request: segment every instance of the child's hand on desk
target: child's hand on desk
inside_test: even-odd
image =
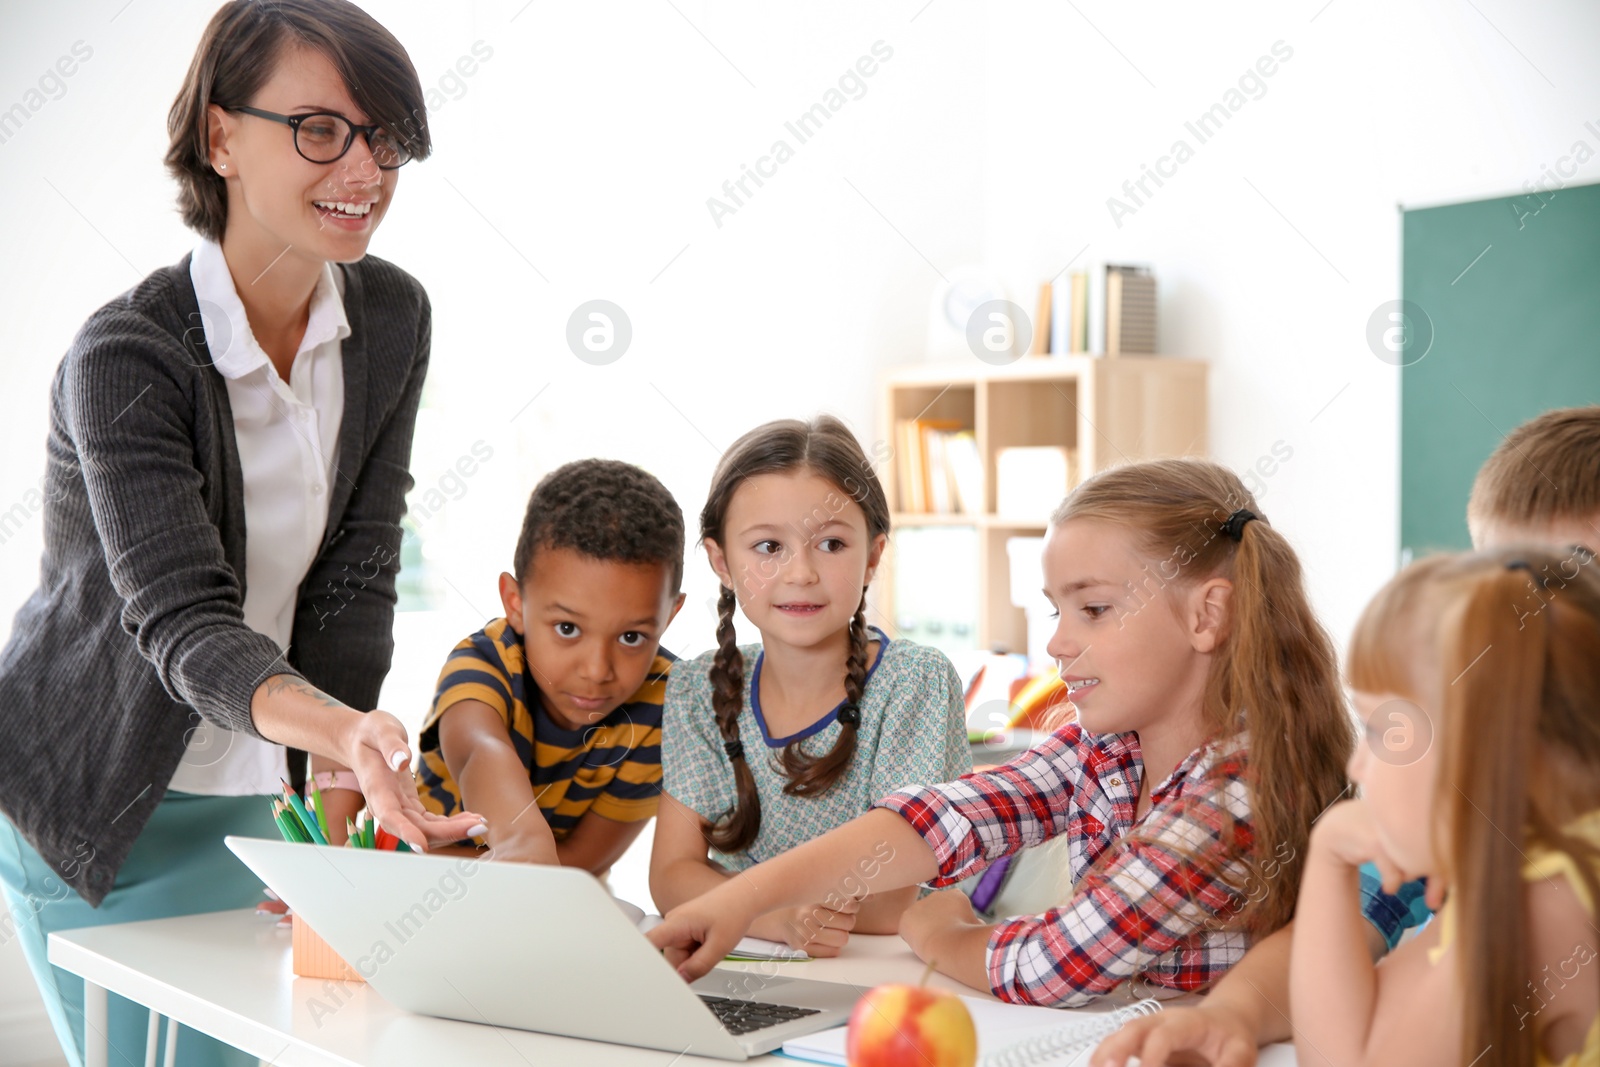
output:
[[[932,893],[913,903],[907,908],[900,919],[899,934],[919,958],[928,961],[934,944],[939,937],[957,927],[986,925],[973,909],[970,898],[957,888]]]
[[[444,844],[486,832],[482,817],[466,811],[446,817],[426,811],[420,801],[410,769],[410,745],[404,726],[392,715],[379,709],[355,716],[344,746],[344,762],[355,772],[368,808],[380,826],[419,851],[425,851],[429,842]]]
[[[1162,1067],[1169,1063],[1205,1062],[1216,1067],[1253,1067],[1259,1061],[1255,1030],[1244,1019],[1223,1007],[1206,1004],[1196,1007],[1168,1008],[1155,1015],[1133,1019],[1099,1045],[1090,1061],[1090,1067],[1125,1067],[1130,1057],[1137,1056],[1140,1067]]]
[[[844,895],[842,904],[836,900],[835,905],[822,903],[782,909],[771,914],[781,925],[786,943],[793,948],[802,950],[816,958],[838,957],[856,923],[860,902],[854,898]]]
[[[911,904],[900,918],[899,933],[918,958],[940,973],[975,989],[990,989],[987,965],[987,944],[994,928],[977,915],[968,896],[959,889],[948,889],[933,893]]]

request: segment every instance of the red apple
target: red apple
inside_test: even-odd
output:
[[[977,1036],[969,1010],[956,994],[922,986],[888,984],[875,987],[857,1003],[848,1024],[846,1054],[848,1067],[973,1067],[977,1057]]]

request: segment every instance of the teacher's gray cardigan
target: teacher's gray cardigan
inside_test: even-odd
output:
[[[53,380],[43,511],[44,551],[38,588],[20,609],[0,659],[0,733],[6,766],[0,773],[0,808],[73,890],[98,907],[184,755],[187,732],[203,717],[230,730],[258,736],[249,709],[257,685],[272,674],[298,675],[357,710],[374,708],[393,652],[392,628],[410,450],[431,343],[431,307],[420,283],[393,265],[370,256],[342,268],[350,335],[341,342],[345,397],[326,533],[301,586],[288,653],[244,624],[246,536],[242,475],[225,381],[211,363],[188,261],[160,270],[95,312],[75,337]],[[304,759],[291,759],[298,778]]]

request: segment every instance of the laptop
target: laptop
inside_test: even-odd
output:
[[[302,844],[229,836],[226,845],[385,999],[404,1010],[430,1016],[729,1060],[741,1060],[777,1049],[784,1041],[845,1023],[860,993],[850,985],[715,968],[694,984],[686,984],[593,876],[581,869]]]

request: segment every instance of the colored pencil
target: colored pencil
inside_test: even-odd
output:
[[[320,789],[313,780],[311,796],[313,808],[319,827],[325,841],[331,842],[331,836]]]
[[[285,794],[281,802],[285,810],[285,814],[300,840],[306,843],[312,843],[316,842],[316,837],[310,827],[312,822],[306,815],[294,807],[288,794]]]
[[[323,835],[318,827],[315,819],[306,808],[304,803],[288,784],[284,782],[284,792],[285,798],[292,808],[309,834],[312,842],[324,845],[328,843],[327,838]]]
[[[278,802],[275,799],[272,803],[272,814],[273,820],[280,833],[286,841],[292,841],[293,839],[282,817]]]
[[[301,843],[304,838],[292,814],[281,801],[274,801],[274,807],[275,815],[285,839],[294,843]]]
[[[414,851],[402,838],[380,827],[377,832],[377,848],[385,850],[408,852]]]
[[[299,826],[296,817],[281,801],[273,800],[274,818],[283,837],[291,843],[308,843],[309,839]]]
[[[286,791],[284,799],[272,798],[272,818],[284,840],[293,843],[315,843],[328,844],[330,839],[323,834],[318,820],[291,791]],[[377,825],[376,821],[368,812],[362,811],[357,818],[346,818],[347,847],[406,852],[416,851],[402,839]],[[324,824],[326,813],[320,813]]]
[[[299,841],[303,843],[312,843],[316,840],[303,816],[286,802],[283,802],[285,817],[289,822],[293,830],[297,833]]]

